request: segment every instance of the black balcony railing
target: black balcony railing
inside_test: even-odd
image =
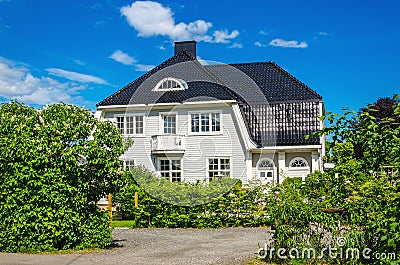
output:
[[[320,129],[319,110],[319,102],[281,102],[283,103],[265,104],[251,104],[253,105],[244,104],[240,106],[243,115],[246,121],[253,140],[261,146],[268,146],[299,145],[305,145],[320,144],[320,138],[312,136],[312,133]],[[307,135],[311,136],[307,141],[305,137]]]

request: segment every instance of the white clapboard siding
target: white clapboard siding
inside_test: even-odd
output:
[[[162,134],[160,126],[160,113],[164,113],[170,111],[177,114],[177,134],[185,136],[185,151],[183,155],[176,154],[176,157],[182,156],[183,177],[187,181],[205,180],[207,173],[207,158],[218,157],[227,158],[231,158],[231,177],[240,179],[246,184],[247,180],[245,173],[245,150],[243,142],[240,136],[239,128],[234,119],[232,108],[227,105],[222,105],[209,108],[195,107],[191,106],[172,109],[153,109],[149,111],[138,110],[136,113],[145,113],[144,124],[144,137],[133,137],[134,143],[132,147],[124,154],[127,159],[134,159],[136,163],[143,165],[153,171],[157,170],[153,162],[155,156],[151,152],[151,136]],[[190,112],[195,112],[200,111],[212,112],[217,111],[221,112],[221,118],[222,134],[212,135],[193,135],[189,134],[190,117]],[[115,115],[120,115],[125,113],[109,110],[105,113],[104,118],[115,122]],[[130,110],[128,113],[134,115],[136,111]]]

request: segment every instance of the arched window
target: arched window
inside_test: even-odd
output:
[[[295,169],[302,169],[307,168],[309,167],[307,162],[304,158],[300,157],[296,157],[292,159],[289,164],[289,167]]]
[[[262,159],[264,160],[260,160],[259,163],[258,168],[261,169],[273,169],[274,165],[272,161],[273,160],[267,159]]]
[[[187,84],[183,80],[176,78],[175,78],[170,77],[162,79],[155,87],[154,90],[157,91],[170,91],[183,90],[187,89]]]
[[[267,158],[262,158],[264,159],[260,159],[258,163],[257,168],[258,177],[262,180],[272,181],[274,178],[274,173],[275,167],[274,163],[271,159]]]

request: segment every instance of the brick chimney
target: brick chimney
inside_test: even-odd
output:
[[[183,41],[181,42],[175,42],[175,49],[174,53],[175,55],[182,51],[186,51],[187,53],[195,58],[196,58],[196,41]]]

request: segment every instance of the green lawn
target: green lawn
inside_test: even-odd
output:
[[[134,224],[134,220],[113,220],[112,222],[112,226],[113,228],[118,227],[125,227],[132,228]]]

